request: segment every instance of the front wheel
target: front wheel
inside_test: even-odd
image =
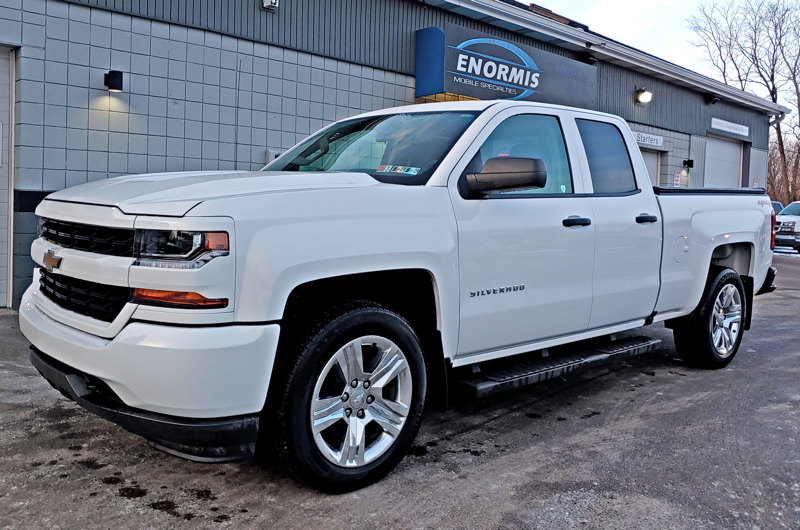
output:
[[[682,359],[691,364],[707,368],[722,368],[728,365],[736,354],[743,336],[746,306],[743,284],[738,274],[733,269],[723,269],[708,282],[701,302],[693,313],[674,326],[673,331],[676,348]]]
[[[424,357],[416,334],[404,318],[391,310],[370,302],[354,302],[316,318],[317,325],[299,337],[294,352],[286,352],[295,357],[282,382],[282,392],[274,416],[278,451],[283,464],[310,484],[324,491],[343,492],[363,487],[381,478],[398,464],[415,438],[421,422],[426,392],[426,370]]]

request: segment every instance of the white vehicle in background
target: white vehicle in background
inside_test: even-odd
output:
[[[50,383],[80,405],[144,437],[159,449],[198,461],[226,461],[253,455],[257,442],[299,477],[326,491],[345,491],[374,482],[395,467],[415,438],[425,407],[445,402],[449,382],[459,380],[478,396],[554,377],[589,362],[651,350],[658,341],[644,337],[615,340],[614,334],[662,321],[673,329],[679,355],[697,365],[720,369],[732,360],[752,319],[753,295],[773,290],[774,211],[764,190],[653,189],[633,135],[622,118],[591,111],[535,103],[478,101],[415,106],[379,111],[340,121],[309,137],[259,172],[218,172],[141,175],[99,181],[51,194],[36,209],[42,225],[30,252],[37,266],[20,308],[21,329],[33,345],[31,361]]]
[[[800,200],[787,205],[777,216],[776,221],[776,245],[785,246],[791,247],[800,253]]]

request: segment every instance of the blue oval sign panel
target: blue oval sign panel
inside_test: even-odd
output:
[[[416,67],[416,96],[420,97],[442,93],[452,93],[482,99],[504,99],[538,101],[595,109],[597,76],[595,67],[554,54],[523,45],[509,42],[448,23],[444,31],[439,28],[426,28],[417,32]]]

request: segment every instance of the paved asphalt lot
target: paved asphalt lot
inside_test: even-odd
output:
[[[669,330],[657,325],[646,329],[645,334],[664,340],[661,351],[588,370],[542,384],[480,400],[458,397],[449,412],[429,412],[412,452],[390,476],[372,487],[343,496],[328,496],[300,486],[265,463],[212,465],[192,463],[158,452],[137,437],[80,409],[51,389],[27,362],[27,343],[18,331],[15,314],[0,315],[0,528],[296,528],[301,529],[442,528],[586,528],[609,529],[800,528],[800,255],[776,257],[779,291],[757,298],[753,329],[746,334],[738,356],[726,370],[710,372],[689,368],[677,360]]]

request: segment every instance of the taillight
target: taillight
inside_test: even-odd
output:
[[[772,227],[771,232],[771,243],[770,247],[773,251],[775,247],[776,237],[776,213],[773,208],[771,219],[771,223]]]

